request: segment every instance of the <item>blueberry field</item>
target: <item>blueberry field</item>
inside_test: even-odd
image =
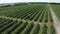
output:
[[[51,13],[47,4],[29,4],[27,5],[22,5],[16,6],[4,7],[0,7],[0,34],[56,34],[55,28],[54,27],[53,20],[51,14]],[[59,17],[60,13],[59,15],[58,11],[56,15],[58,15]],[[56,12],[56,11],[55,10],[55,12]]]

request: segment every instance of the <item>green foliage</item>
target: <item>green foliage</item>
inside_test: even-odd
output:
[[[48,32],[47,31],[49,30],[50,34],[55,34],[55,30],[53,24],[49,26],[46,25],[49,23],[49,20],[50,22],[53,22],[52,17],[51,17],[51,13],[50,12],[47,4],[27,4],[27,5],[19,5],[20,6],[16,5],[17,6],[3,7],[2,8],[0,7],[0,34],[48,34]],[[1,16],[5,16],[4,18],[2,17]],[[49,29],[47,30],[47,29]],[[58,10],[58,9],[57,10]],[[59,13],[59,12],[58,12]],[[57,13],[56,13],[57,14]],[[59,14],[58,14],[59,15]]]

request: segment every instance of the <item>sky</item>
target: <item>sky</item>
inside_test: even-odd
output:
[[[56,2],[60,3],[60,0],[0,0],[0,4],[5,3],[11,3],[22,2]]]

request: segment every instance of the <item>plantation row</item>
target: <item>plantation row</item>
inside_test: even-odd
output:
[[[56,34],[55,31],[55,29],[53,25],[54,25],[53,22],[53,20],[49,9],[47,3],[46,5],[44,4],[30,4],[32,5],[27,5],[15,6],[7,7],[3,7],[1,8],[0,6],[0,34]],[[4,18],[3,19],[3,17],[4,17]],[[8,17],[9,17],[9,18],[8,19]],[[19,20],[18,21],[18,19],[19,19]],[[24,22],[24,20],[25,20],[25,21]]]
[[[42,24],[36,23],[35,24],[32,22],[26,22],[15,20],[8,19],[2,18],[0,18],[0,34],[55,34],[55,30],[53,24],[54,23],[49,22],[44,24],[43,22]]]
[[[49,20],[52,22],[52,18],[51,18],[51,15],[49,14],[50,12],[48,8],[47,5],[39,5],[37,4],[37,5],[34,4],[34,5],[23,5],[24,6],[4,7],[3,10],[1,10],[0,14],[1,16],[13,17],[13,18],[16,18],[19,19],[20,18],[20,19],[24,19],[24,20],[37,21],[37,22],[46,22],[47,23],[48,22],[48,14],[50,19]],[[4,8],[6,8],[5,10]],[[2,9],[2,8],[1,8]],[[49,13],[48,13],[49,12]]]
[[[56,14],[58,19],[59,19],[60,22],[60,5],[51,5],[52,8]]]

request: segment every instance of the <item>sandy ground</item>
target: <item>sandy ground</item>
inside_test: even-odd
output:
[[[60,34],[60,23],[57,18],[54,12],[50,6],[49,5],[49,9],[50,9],[53,20],[55,29],[56,30],[56,34]]]

